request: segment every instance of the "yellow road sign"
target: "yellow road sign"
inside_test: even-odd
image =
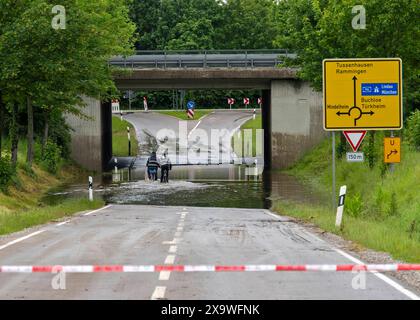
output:
[[[369,59],[327,59],[323,61],[323,84],[324,106],[324,129],[328,131],[355,130],[397,130],[402,128],[402,60],[397,58]]]
[[[401,140],[398,136],[393,138],[384,138],[384,162],[387,163],[400,163],[401,161]]]

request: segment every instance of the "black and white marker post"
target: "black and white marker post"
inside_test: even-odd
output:
[[[131,128],[127,127],[128,143],[128,156],[131,156],[131,140],[130,129]]]
[[[89,187],[88,185],[89,191],[89,201],[93,201],[93,179],[90,175],[89,177]]]
[[[336,222],[335,224],[337,228],[339,228],[341,227],[343,214],[345,201],[346,191],[347,187],[345,186],[341,186],[340,191],[339,201],[338,204],[336,218]]]

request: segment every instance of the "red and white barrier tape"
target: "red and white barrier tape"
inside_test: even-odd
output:
[[[0,266],[0,273],[55,273],[59,272],[74,273],[120,273],[125,272],[130,273],[159,272],[163,271],[180,272],[243,272],[266,271],[295,271],[299,272],[306,271],[326,271],[331,272],[340,271],[371,271],[378,272],[401,271],[420,271],[420,264],[389,264],[367,265],[356,265],[351,265],[224,265],[140,265],[136,266],[114,265],[67,266]]]

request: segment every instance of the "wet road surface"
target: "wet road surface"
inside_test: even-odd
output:
[[[235,131],[239,130],[240,126],[252,118],[252,111],[218,111],[216,110],[198,120],[183,121],[174,117],[153,112],[142,112],[125,115],[124,119],[132,123],[135,128],[139,145],[139,156],[135,161],[142,164],[152,151],[157,151],[159,156],[167,150],[170,159],[173,164],[202,164],[231,163],[235,157],[231,144],[231,139]],[[220,134],[220,139],[213,138],[212,134],[212,130],[219,130]]]
[[[163,264],[176,265],[303,264],[345,264],[352,263],[329,244],[318,239],[308,231],[282,217],[275,217],[263,209],[250,209],[114,205],[92,215],[75,217],[63,225],[50,224],[41,228],[42,233],[0,250],[0,265],[159,265]],[[236,272],[219,273],[211,272],[187,273],[160,272],[151,273],[66,274],[66,290],[54,290],[51,285],[54,274],[12,274],[0,273],[0,299],[232,299],[407,299],[408,297],[371,273],[366,274],[366,289],[352,289],[352,281],[356,275],[349,272]],[[0,246],[12,240],[14,236],[0,240]]]

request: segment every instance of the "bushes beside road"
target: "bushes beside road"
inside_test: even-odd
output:
[[[384,132],[369,132],[361,148],[372,160],[373,166],[369,167],[369,162],[359,163],[348,163],[345,158],[346,141],[339,143],[337,152],[343,156],[337,161],[337,188],[342,185],[347,185],[347,192],[342,231],[335,229],[335,212],[332,207],[331,202],[331,139],[327,139],[321,144],[308,153],[303,159],[287,172],[297,177],[304,183],[309,185],[323,196],[322,204],[318,205],[314,204],[309,205],[289,203],[279,200],[275,200],[274,209],[279,213],[296,217],[316,224],[326,230],[331,231],[365,246],[376,250],[388,252],[395,258],[411,262],[420,262],[420,194],[419,190],[420,172],[420,154],[416,145],[407,143],[407,139],[403,138],[402,153],[402,164],[396,164],[394,172],[390,171],[389,165],[383,164],[383,142]],[[419,131],[416,120],[412,120],[404,132],[404,137],[416,137]]]
[[[59,205],[50,206],[44,203],[42,199],[49,190],[82,175],[87,177],[88,173],[72,164],[61,156],[59,147],[51,142],[46,145],[43,157],[41,154],[41,144],[35,143],[35,163],[30,167],[26,164],[25,157],[25,150],[26,142],[22,139],[19,143],[20,146],[18,160],[16,167],[12,166],[9,155],[4,152],[0,160],[0,235],[11,233],[69,215],[77,212],[102,207],[103,201],[95,201],[91,203],[83,199],[66,201]],[[5,140],[4,146],[9,148],[10,142]]]

